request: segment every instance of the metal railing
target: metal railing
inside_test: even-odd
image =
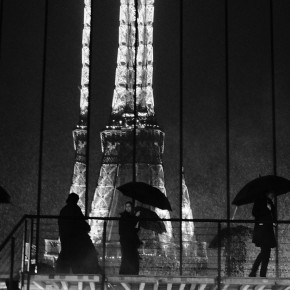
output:
[[[158,235],[151,231],[143,232],[140,237],[143,243],[139,249],[140,259],[140,275],[170,277],[175,276],[204,277],[215,277],[218,284],[223,277],[248,277],[253,263],[260,250],[252,242],[254,220],[235,220],[199,219],[186,220],[178,219],[167,219],[171,222],[173,229],[173,237],[169,243],[161,243]],[[57,223],[59,216],[44,216],[26,215],[19,222],[0,247],[0,277],[10,281],[9,285],[12,285],[13,279],[18,279],[23,287],[24,277],[29,277],[29,274],[55,274],[55,267],[60,250],[60,244]],[[118,230],[118,218],[88,218],[88,220],[93,219],[103,220],[103,238],[95,247],[99,254],[99,264],[103,268],[103,276],[118,276],[121,258]],[[272,250],[267,276],[278,278],[290,278],[290,221],[277,221],[277,230],[279,239],[277,248]],[[195,232],[194,239],[188,240],[185,236],[180,239],[180,227],[183,222],[194,222]],[[36,246],[36,225],[39,220],[39,244]],[[180,251],[182,251],[182,263],[180,263]],[[38,246],[38,257],[35,255]],[[111,230],[107,231],[110,225]]]

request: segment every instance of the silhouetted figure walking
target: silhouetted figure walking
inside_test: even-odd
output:
[[[255,218],[255,224],[253,236],[253,242],[256,246],[261,248],[261,251],[257,257],[253,265],[251,272],[249,276],[251,277],[255,277],[259,267],[261,265],[260,273],[260,277],[266,277],[267,269],[271,252],[271,248],[276,248],[276,240],[273,225],[276,221],[276,216],[274,204],[272,200],[276,194],[269,192],[263,197],[255,201],[253,208],[252,213]]]
[[[125,207],[125,211],[121,213],[121,217],[119,221],[119,231],[121,248],[121,252],[122,256],[120,269],[118,274],[128,274],[139,275],[139,254],[138,249],[142,243],[140,241],[137,233],[139,229],[137,223],[138,225],[138,217],[141,213],[137,211],[136,216],[133,213],[133,206],[131,202],[126,202]]]
[[[89,236],[90,226],[85,220],[85,218],[80,208],[77,204],[79,198],[77,194],[71,192],[66,201],[67,205],[62,208],[58,221],[60,238],[61,244],[61,251],[58,258],[56,266],[56,273],[70,273],[70,271],[75,274],[79,273],[92,274],[96,274],[101,272],[101,269],[98,263],[98,254]]]

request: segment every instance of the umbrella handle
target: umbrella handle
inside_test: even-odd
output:
[[[236,212],[238,207],[236,206],[232,217],[231,220],[234,220]]]

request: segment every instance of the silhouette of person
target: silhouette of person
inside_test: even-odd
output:
[[[69,273],[71,272],[75,274],[79,273],[92,274],[96,274],[101,272],[101,269],[98,263],[98,254],[89,236],[90,226],[85,220],[85,218],[80,208],[77,204],[79,197],[76,193],[70,193],[66,201],[67,204],[61,209],[58,221],[61,246],[61,250],[56,265],[56,273]]]
[[[138,249],[142,243],[139,239],[138,234],[137,234],[139,230],[138,225],[138,216],[141,214],[138,211],[135,216],[133,213],[133,206],[131,202],[125,202],[125,210],[121,213],[121,217],[119,221],[119,233],[120,237],[121,253],[122,257],[121,260],[121,264],[119,274],[128,274],[139,275],[139,254]]]
[[[10,279],[7,279],[5,282],[7,290],[20,290],[19,283],[19,279],[15,280],[13,278],[12,283],[10,287]]]
[[[260,252],[253,264],[251,272],[249,275],[251,277],[255,277],[259,267],[261,264],[260,273],[260,277],[266,277],[267,269],[271,252],[271,248],[276,248],[276,239],[273,226],[276,220],[276,216],[275,207],[273,201],[272,201],[275,195],[276,194],[272,192],[267,192],[265,196],[255,201],[253,208],[252,213],[255,218],[255,224],[253,236],[253,242],[256,246],[261,248]]]

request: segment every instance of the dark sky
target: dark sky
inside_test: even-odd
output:
[[[184,0],[183,27],[183,134],[184,140],[183,153],[186,181],[190,193],[194,218],[226,218],[226,158],[225,51],[224,0]],[[14,205],[0,205],[1,225],[18,220],[23,213],[36,213],[36,208],[40,121],[40,105],[42,85],[44,1],[36,0],[4,0],[0,76],[0,117],[0,134],[1,138],[0,157],[1,170],[0,183],[10,193]],[[272,149],[272,128],[269,0],[229,0],[229,100],[230,132],[230,192],[232,198],[245,183],[261,175],[273,174]],[[79,91],[81,68],[81,44],[83,5],[81,0],[49,0],[45,95],[42,191],[41,214],[57,214],[65,201],[71,182],[74,158],[72,131],[78,122],[79,106]],[[180,117],[179,112],[180,88],[180,47],[179,0],[156,0],[154,30],[154,87],[155,110],[159,124],[165,131],[165,147],[164,164],[166,188],[172,204],[178,204],[179,178],[178,174],[179,156]],[[99,132],[108,122],[113,93],[118,44],[119,0],[96,0],[93,18],[92,83],[92,106],[89,204],[91,203],[99,172],[101,156]],[[290,176],[290,102],[289,98],[290,80],[290,17],[290,0],[274,0],[275,84],[277,135],[277,174],[286,177]],[[289,219],[288,207],[290,200],[287,196],[279,197],[282,218]],[[237,214],[237,218],[251,218],[248,207],[242,207]]]

